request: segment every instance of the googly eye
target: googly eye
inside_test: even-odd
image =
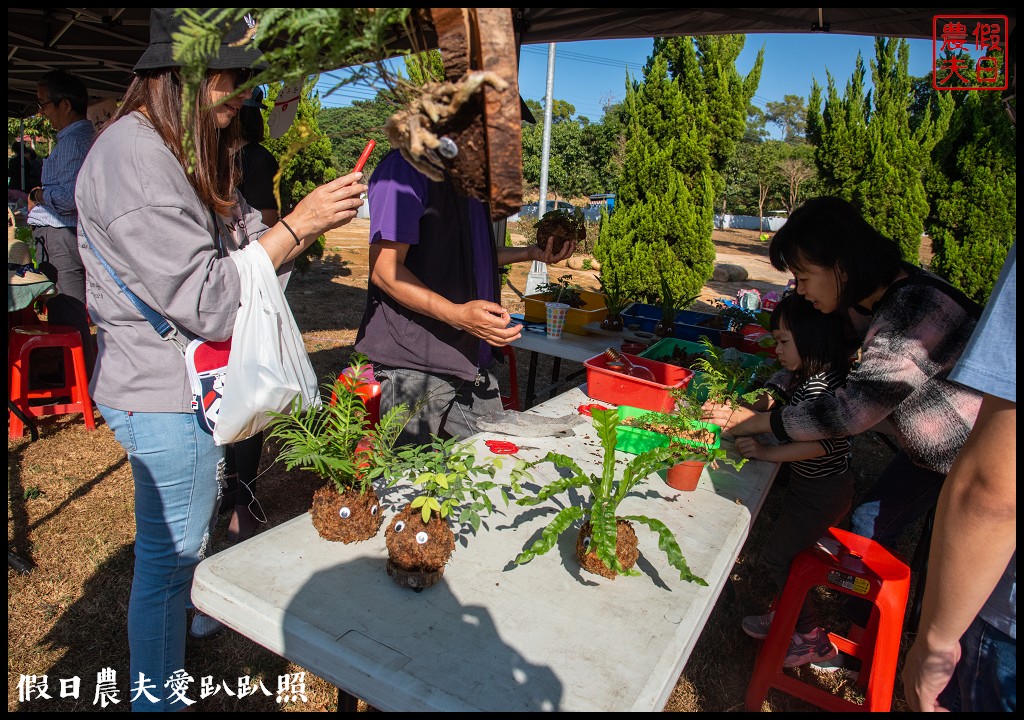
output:
[[[416,536],[416,540],[418,544],[424,544],[428,541],[429,537],[426,532],[419,532]]]
[[[586,536],[585,538],[584,536],[582,543],[584,548],[588,548],[591,544],[591,538],[590,536]]]
[[[394,530],[396,532],[402,532],[405,528],[405,522],[400,520],[395,523]]]
[[[346,519],[350,517],[352,513],[350,509],[346,506],[339,509],[339,514],[342,519]]]
[[[375,517],[378,513],[378,505],[374,504],[371,508],[370,513],[371,511],[371,516]]]

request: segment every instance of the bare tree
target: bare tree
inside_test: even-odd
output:
[[[814,177],[815,173],[813,166],[804,159],[791,157],[780,160],[778,164],[779,172],[782,177],[788,184],[789,190],[788,197],[785,202],[787,213],[792,213],[799,201],[799,190],[802,183]]]

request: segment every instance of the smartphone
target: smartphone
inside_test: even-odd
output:
[[[363,168],[367,161],[375,146],[375,140],[371,139],[370,138],[355,165],[352,172],[360,172]]]

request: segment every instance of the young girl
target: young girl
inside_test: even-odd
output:
[[[783,501],[783,510],[762,553],[762,559],[780,592],[787,578],[791,562],[798,553],[812,544],[850,511],[855,478],[848,468],[849,439],[845,437],[767,446],[750,437],[739,437],[736,442],[737,450],[746,458],[789,463],[790,479]],[[793,406],[823,394],[831,394],[843,383],[849,369],[849,352],[840,315],[820,313],[798,294],[787,294],[780,300],[771,317],[771,329],[777,342],[777,356],[783,368],[769,383],[788,398],[788,405]],[[801,610],[784,664],[788,667],[829,660],[837,656],[837,650],[819,624],[814,604],[809,594]],[[745,617],[741,625],[747,634],[758,639],[766,638],[774,613]],[[777,404],[772,397],[764,395],[755,408],[764,412]]]

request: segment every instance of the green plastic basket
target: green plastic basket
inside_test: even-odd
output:
[[[621,405],[618,408],[619,423],[616,436],[616,449],[629,454],[640,454],[648,450],[668,446],[671,440],[690,447],[699,448],[716,449],[720,447],[721,428],[714,424],[703,422],[693,422],[692,427],[705,429],[714,434],[714,441],[710,443],[705,443],[685,438],[672,438],[663,434],[644,429],[622,424],[624,420],[641,416],[652,411]]]

